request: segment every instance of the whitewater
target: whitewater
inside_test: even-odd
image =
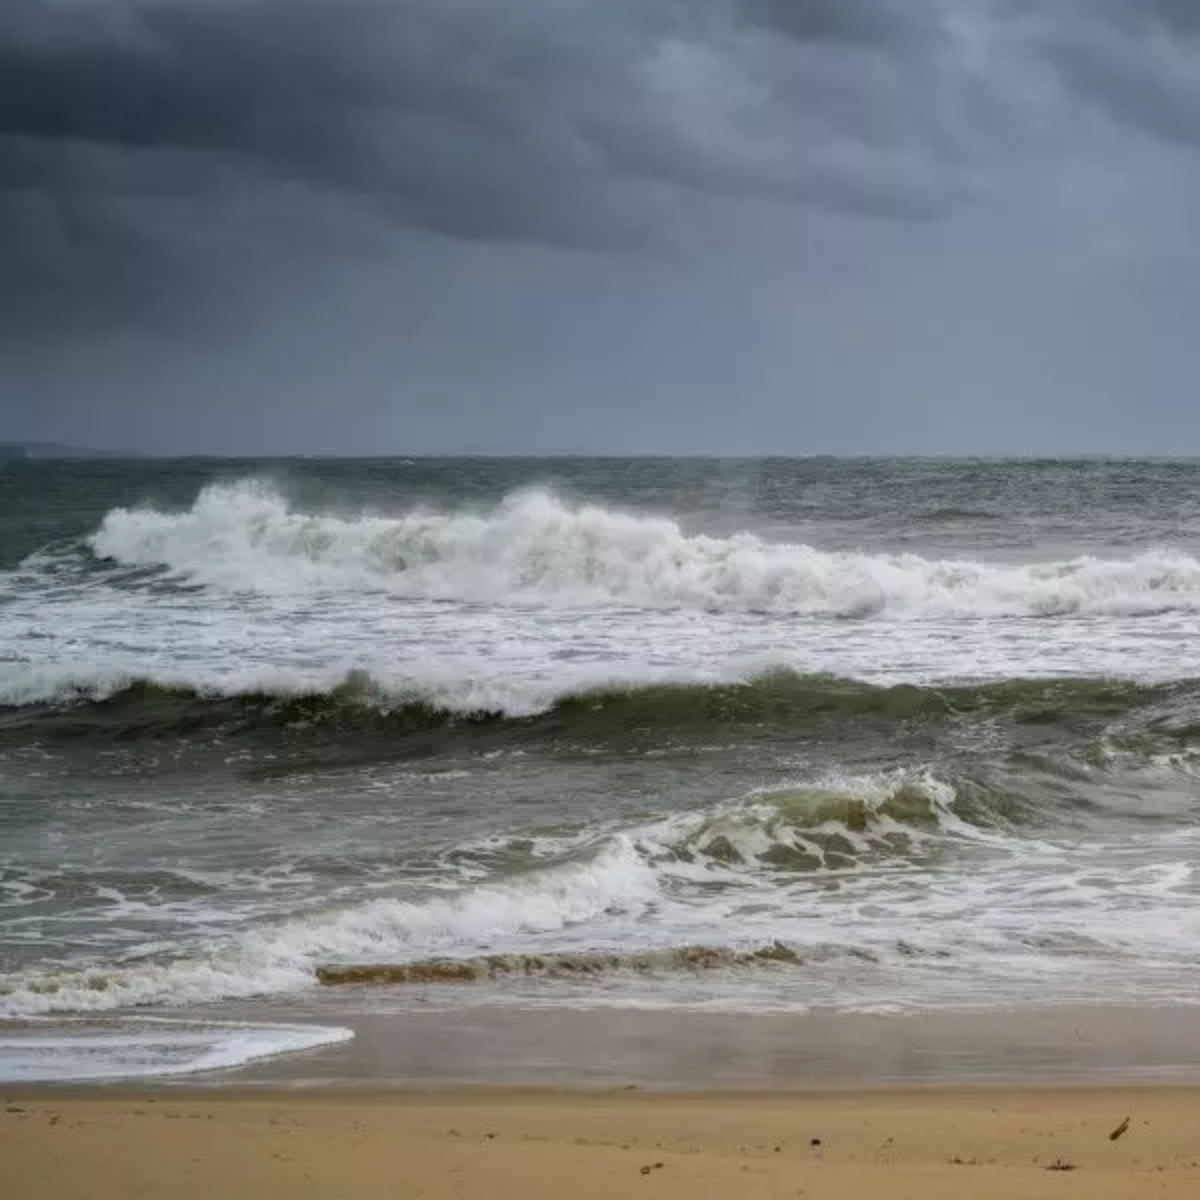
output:
[[[770,542],[745,531],[726,538],[684,533],[674,519],[633,514],[589,504],[570,504],[544,490],[519,490],[490,510],[344,516],[299,512],[272,486],[246,481],[206,488],[185,514],[123,508],[108,514],[88,544],[97,557],[121,566],[159,568],[173,578],[234,592],[269,593],[303,590],[353,593],[374,588],[403,599],[497,605],[597,608],[615,606],[704,612],[861,618],[873,616],[974,618],[1066,615],[1131,616],[1200,610],[1200,562],[1188,555],[1159,548],[1118,560],[1081,556],[1067,560],[1004,565],[906,555],[823,552],[805,544]]]
[[[0,479],[0,1078],[108,1078],[227,1069],[266,1055],[314,1051],[345,1038],[347,1013],[486,1006],[898,1012],[1121,1001],[1189,1005],[1200,992],[1200,824],[1193,799],[1200,772],[1200,511],[1194,463],[521,461],[181,463],[17,464]]]
[[[1090,673],[1169,678],[1200,606],[1200,561],[1177,547],[1143,547],[1132,553],[1024,561],[829,550],[741,531],[725,536],[686,532],[676,519],[563,499],[544,489],[515,490],[491,507],[416,508],[398,513],[306,511],[290,502],[278,485],[245,479],[205,486],[187,509],[169,512],[149,505],[113,508],[84,539],[35,551],[0,579],[8,619],[0,633],[0,703],[28,704],[82,694],[101,696],[140,678],[218,692],[329,690],[353,673],[367,673],[382,690],[463,711],[538,712],[562,696],[603,685],[749,678],[778,666],[878,680]]]

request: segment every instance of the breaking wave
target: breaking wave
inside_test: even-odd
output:
[[[59,1013],[97,1012],[169,1004],[200,1004],[215,1000],[294,992],[314,985],[318,964],[342,959],[391,960],[404,953],[426,958],[440,950],[478,949],[500,939],[560,931],[612,913],[642,910],[660,895],[655,870],[626,837],[617,837],[584,860],[553,866],[506,881],[486,884],[458,894],[419,901],[382,899],[257,929],[207,958],[144,962],[123,967],[0,978],[0,1018]]]
[[[937,835],[976,836],[979,829],[957,812],[958,797],[954,787],[926,771],[899,771],[831,779],[818,783],[761,791],[700,816],[680,816],[669,820],[656,834],[663,847],[655,860],[664,864],[699,864],[709,870],[715,866],[791,873],[849,869],[879,859],[916,861],[935,844]],[[984,826],[996,819],[985,804],[964,805],[964,812]]]
[[[704,813],[682,814],[620,831],[568,836],[506,875],[417,899],[384,898],[255,928],[206,957],[132,962],[120,967],[0,976],[0,1019],[64,1013],[94,1013],[297,992],[319,984],[386,983],[428,984],[611,973],[661,973],[801,964],[814,952],[740,930],[718,945],[693,944],[623,945],[630,923],[665,906],[701,903],[707,927],[724,927],[718,893],[771,885],[772,876],[855,870],[881,858],[917,864],[934,838],[972,836],[972,827],[954,814],[954,788],[927,775],[895,773],[752,794]],[[566,940],[562,950],[534,951],[523,948],[550,935]]]
[[[748,727],[796,732],[808,725],[871,718],[886,722],[947,720],[968,717],[1043,726],[1088,719],[1104,721],[1141,714],[1174,736],[1187,736],[1200,725],[1200,680],[1155,684],[1106,679],[1019,679],[959,685],[878,685],[859,680],[778,670],[738,680],[602,686],[564,694],[522,698],[515,708],[480,701],[477,687],[466,685],[457,697],[452,689],[390,688],[357,670],[327,691],[278,689],[225,692],[151,680],[102,679],[91,685],[79,679],[54,679],[38,692],[22,677],[7,695],[0,675],[0,734],[35,724],[42,735],[164,738],[218,731],[229,734],[271,731],[402,737],[408,734],[481,735],[518,742],[540,738],[599,741],[636,735],[717,731]]]
[[[416,510],[399,515],[310,513],[294,509],[278,490],[259,481],[206,486],[187,512],[121,508],[110,512],[88,542],[95,556],[126,568],[157,569],[192,584],[244,592],[377,589],[411,600],[546,606],[620,606],[856,618],[876,616],[1039,617],[1077,614],[1128,616],[1200,610],[1200,560],[1170,549],[1150,550],[1121,560],[1081,556],[1065,561],[1004,565],[973,561],[821,550],[808,545],[772,542],[747,532],[725,537],[688,533],[673,519],[622,512],[596,504],[571,504],[544,490],[517,491],[488,512]]]
[[[54,971],[42,968],[0,976],[0,1019],[116,1012],[301,992],[323,986],[425,986],[657,977],[733,972],[791,972],[829,961],[927,952],[851,919],[841,929],[820,918],[821,896],[877,877],[880,865],[905,896],[928,885],[930,866],[961,850],[970,855],[984,849],[1019,855],[1038,844],[1011,827],[1004,794],[973,795],[969,780],[925,769],[896,770],[806,782],[754,793],[701,810],[673,814],[613,829],[602,813],[596,825],[570,832],[514,832],[511,844],[489,840],[491,873],[403,898],[388,896],[256,925],[205,951]],[[481,855],[483,843],[456,846],[453,855]]]

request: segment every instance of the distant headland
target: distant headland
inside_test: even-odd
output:
[[[0,461],[62,459],[118,458],[137,457],[129,452],[80,447],[50,442],[0,442]]]

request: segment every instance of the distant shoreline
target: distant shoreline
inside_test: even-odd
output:
[[[411,465],[456,462],[683,462],[720,464],[786,462],[976,464],[982,466],[1012,464],[1073,464],[1098,466],[1128,464],[1200,465],[1200,454],[1157,454],[1145,455],[1086,453],[1060,455],[825,453],[762,454],[632,453],[522,453],[474,451],[455,452],[329,453],[232,452],[190,451],[166,452],[95,448],[48,442],[0,441],[0,461],[109,460],[140,462],[237,462],[260,463],[285,462],[387,462]]]
[[[145,456],[136,452],[124,450],[111,450],[81,447],[49,442],[19,442],[0,442],[0,461],[36,461],[60,459],[139,459]]]

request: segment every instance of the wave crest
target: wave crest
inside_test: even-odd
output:
[[[870,718],[886,723],[953,720],[970,716],[1042,727],[1147,715],[1162,734],[1186,741],[1195,731],[1199,685],[1195,680],[1162,685],[1103,679],[1018,679],[966,685],[877,685],[866,681],[780,670],[729,681],[609,685],[545,697],[535,706],[483,702],[469,685],[461,692],[385,686],[365,672],[355,671],[327,691],[275,689],[223,692],[146,679],[97,683],[54,679],[36,693],[24,679],[9,695],[0,686],[0,730],[20,731],[33,722],[41,733],[75,737],[163,738],[217,731],[230,734],[272,730],[346,735],[378,733],[393,738],[439,732],[450,736],[539,737],[597,742],[692,732],[706,735],[743,726],[796,734],[808,726]]]
[[[96,555],[127,567],[158,568],[200,585],[242,591],[379,588],[406,599],[499,604],[636,607],[843,617],[898,616],[1048,616],[1078,613],[1133,616],[1171,611],[1200,611],[1200,561],[1183,553],[1158,549],[1117,561],[1084,556],[1055,562],[1008,565],[896,555],[825,551],[804,544],[767,541],[747,531],[728,537],[686,533],[674,519],[616,511],[598,504],[571,504],[544,490],[521,490],[484,512],[415,510],[398,515],[311,513],[295,510],[278,490],[261,482],[245,481],[207,486],[187,512],[118,508],[109,513],[88,543]]]
[[[895,772],[759,792],[734,804],[724,806],[666,835],[667,857],[681,862],[783,870],[789,872],[846,869],[875,858],[912,858],[931,834],[967,831],[970,827],[955,814],[956,794],[952,786],[924,772]]]

